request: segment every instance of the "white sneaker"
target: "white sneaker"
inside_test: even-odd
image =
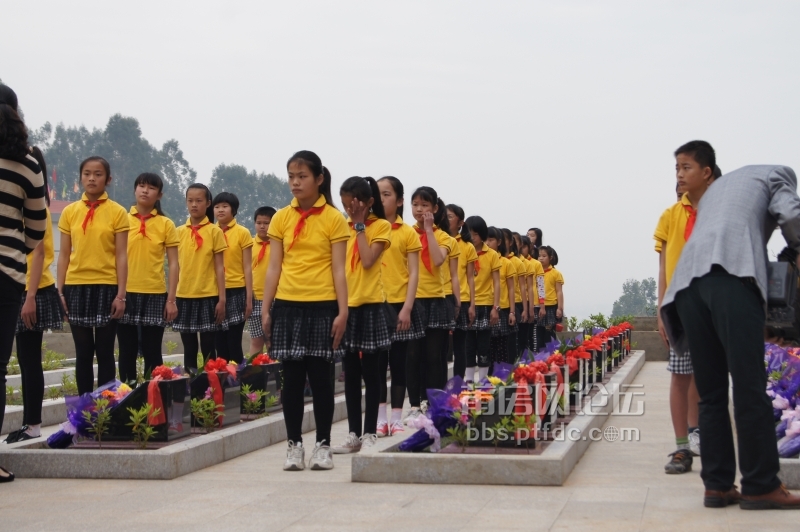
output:
[[[374,434],[365,434],[360,438],[361,444],[361,448],[370,448],[374,446],[377,442],[378,435]]]
[[[407,426],[411,420],[414,420],[418,418],[422,413],[419,407],[412,407],[408,415],[404,420],[404,422]]]
[[[359,452],[362,446],[362,442],[358,436],[351,432],[346,438],[343,444],[335,447],[331,450],[335,454],[347,454],[352,453]]]
[[[386,421],[379,421],[377,425],[376,433],[379,438],[382,438],[387,436],[390,435],[389,432],[388,422]]]
[[[423,400],[421,401],[420,410],[422,414],[425,414],[426,413],[429,407],[429,404],[427,400]]]
[[[400,432],[404,432],[404,427],[402,422],[398,420],[396,420],[391,423],[389,427],[389,435],[392,436]]]
[[[311,470],[329,470],[333,469],[332,451],[330,447],[323,442],[317,442],[309,462],[309,466]]]
[[[691,453],[695,456],[700,456],[700,434],[699,430],[689,432],[688,436],[690,448]]]
[[[305,469],[305,464],[304,455],[305,457],[304,449],[301,442],[296,444],[292,441],[288,441],[288,446],[286,460],[284,466],[284,471],[300,471]]]

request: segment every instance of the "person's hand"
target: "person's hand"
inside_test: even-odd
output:
[[[271,337],[271,320],[270,311],[262,309],[262,330],[264,334],[265,343],[269,344]]]
[[[28,330],[33,328],[37,321],[36,312],[36,304],[35,297],[28,297],[22,307],[20,315],[22,320]]]
[[[59,297],[61,304],[63,310],[66,317],[69,314],[65,296],[63,294],[59,294]]]
[[[510,313],[509,315],[508,322],[509,326],[513,327],[516,323],[516,318],[514,313]]]
[[[167,301],[165,305],[163,314],[165,322],[169,323],[173,321],[177,318],[178,314],[178,309],[175,301]]]
[[[350,204],[349,208],[349,212],[351,219],[353,223],[364,223],[369,212],[369,208],[364,202],[357,199],[353,198]]]
[[[556,318],[562,318],[563,313],[561,309],[559,307],[556,311]]]
[[[335,351],[339,346],[346,330],[347,322],[347,314],[340,313],[334,320],[332,326],[331,332],[331,336],[333,339],[333,343],[332,347]]]
[[[252,312],[253,308],[252,299],[248,299],[246,305],[244,316],[245,321],[248,320]]]
[[[498,310],[494,307],[491,309],[489,322],[490,326],[494,326],[498,324],[499,320],[499,314]]]
[[[540,307],[539,314],[538,314],[540,319],[544,319],[546,316],[546,309],[544,305],[541,305]]]
[[[661,318],[660,312],[658,312],[657,315],[658,331],[665,346],[669,349],[669,343],[665,328]]]
[[[396,327],[397,332],[405,331],[410,329],[411,323],[411,311],[404,308],[398,313],[397,329]]]
[[[123,300],[117,296],[113,301],[111,307],[111,319],[117,319],[121,318],[124,314],[125,308],[125,301],[121,301]]]
[[[457,321],[461,310],[460,305],[456,304],[454,308],[454,319]]]
[[[527,309],[523,309],[521,316],[521,320],[520,323],[527,323],[528,321],[528,314]]]
[[[432,212],[427,212],[422,214],[423,220],[423,227],[425,231],[432,231],[434,224],[434,216]]]
[[[468,324],[471,328],[476,318],[476,310],[475,305],[470,305],[468,309]]]
[[[215,307],[215,323],[219,325],[225,320],[226,314],[226,300],[219,300]]]

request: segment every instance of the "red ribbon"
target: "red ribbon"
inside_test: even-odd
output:
[[[212,389],[212,398],[217,406],[216,408],[218,412],[224,412],[223,395],[221,385],[218,377],[215,371],[207,372],[209,384]],[[219,422],[219,426],[222,427],[222,418],[220,415]]]
[[[393,230],[396,230],[401,228],[404,224],[402,223],[392,223],[391,226]]]
[[[358,240],[356,234],[356,239],[354,243],[353,255],[351,258],[351,271],[355,271],[355,268],[358,262],[360,262],[360,257]],[[370,226],[376,219],[367,219],[365,222],[365,226]],[[349,225],[352,229],[354,227],[354,223],[349,221]]]
[[[101,200],[97,200],[93,201],[87,200],[83,200],[89,209],[86,215],[82,224],[82,228],[85,235],[87,224],[93,220],[94,214],[97,207],[102,203],[106,201],[105,199]]]
[[[149,213],[144,215],[137,213],[133,216],[135,216],[140,220],[140,224],[139,233],[145,238],[150,238],[146,234],[146,220],[154,217],[153,213]]]
[[[294,208],[298,212],[302,214],[299,220],[294,229],[292,242],[289,247],[287,251],[291,249],[296,241],[297,238],[301,232],[305,225],[306,221],[308,217],[314,214],[319,214],[323,212],[325,205],[318,207],[313,207],[307,211],[303,211],[299,206]]]
[[[269,239],[268,241],[264,241],[260,242],[261,248],[258,254],[256,261],[256,265],[260,263],[260,261],[264,258],[266,249],[267,247],[270,243]]]
[[[148,402],[152,407],[148,416],[148,423],[153,426],[159,425],[166,422],[166,416],[164,410],[162,398],[159,386],[159,382],[163,380],[160,376],[156,376],[149,382],[147,391],[148,397]],[[155,413],[158,409],[158,414]]]
[[[429,245],[427,233],[425,230],[415,226],[414,228],[416,232],[420,235],[420,241],[422,245],[421,259],[425,267],[429,273],[432,273],[432,265],[430,255]]]
[[[209,223],[207,221],[205,224],[193,225],[189,226],[191,227],[192,236],[196,243],[196,251],[200,249],[203,243],[203,237],[199,234],[199,230],[203,227]]]
[[[688,212],[689,216],[684,233],[684,237],[685,241],[688,241],[692,233],[696,220],[697,215],[697,211],[690,205],[685,205],[684,203],[683,208]]]
[[[231,227],[232,226],[227,226],[225,227],[221,227],[222,231],[223,229],[223,234],[226,244],[227,246],[228,244],[227,234],[226,234]]]
[[[474,269],[476,276],[480,271],[480,260],[478,260],[474,262]],[[480,256],[484,255],[488,252],[485,250],[481,251],[477,251],[477,255],[480,259]]]

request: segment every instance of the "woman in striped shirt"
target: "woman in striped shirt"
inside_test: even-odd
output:
[[[17,111],[17,99],[15,94],[8,86],[0,85],[0,295],[0,352],[0,384],[5,385],[7,368],[11,353],[17,318],[20,311],[21,295],[24,288],[27,268],[26,256],[43,240],[46,221],[43,176],[40,167],[29,153],[27,142],[27,130]],[[0,467],[0,482],[11,482],[14,478],[13,474]],[[0,426],[2,425],[5,408],[5,394],[0,394]]]

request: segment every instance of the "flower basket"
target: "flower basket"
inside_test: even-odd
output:
[[[569,396],[570,394],[569,404],[575,407],[577,411],[582,405],[582,400],[588,389],[587,377],[588,369],[587,360],[581,359],[578,362],[578,369],[569,376]]]
[[[170,441],[190,435],[189,418],[189,403],[186,399],[187,377],[171,379],[157,382],[166,421],[153,427],[157,430],[149,440],[162,442]],[[133,441],[132,427],[128,425],[131,415],[127,408],[139,409],[148,403],[148,389],[151,381],[147,381],[136,388],[116,405],[110,409],[111,415],[108,433],[103,435],[103,440],[114,441]]]
[[[523,446],[530,448],[535,448],[535,439],[538,432],[538,423],[534,413],[536,406],[533,397],[537,397],[540,384],[531,385],[530,396],[527,389],[523,389],[513,384],[509,385],[498,386],[492,400],[484,406],[485,413],[475,417],[475,425],[471,427],[472,435],[468,444],[480,447],[492,447],[513,448]],[[513,419],[523,416],[523,411],[517,407],[524,407],[525,402],[529,405],[525,411],[531,414],[525,427],[513,427]],[[501,435],[497,436],[498,428]]]
[[[277,391],[279,383],[279,363],[271,363],[273,364],[255,365],[248,365],[238,373],[238,378],[240,385],[247,385],[253,392],[269,392],[269,380],[275,381]],[[244,402],[240,401],[240,410],[243,419],[252,419],[264,414],[280,410],[282,406],[278,405],[269,408],[265,408],[266,401],[262,399],[262,406],[258,412],[253,414],[245,414],[244,406]]]
[[[558,393],[558,380],[555,372],[549,372],[543,375],[545,382],[545,386],[547,393],[547,400],[545,405],[543,405],[542,426],[545,431],[552,430],[555,426],[558,414],[558,406],[559,402]]]
[[[222,400],[224,415],[222,418],[222,427],[240,422],[240,385],[237,383],[232,385],[227,378],[229,372],[223,371],[216,371],[222,390]],[[190,382],[190,399],[201,399],[205,397],[206,391],[209,387],[209,381],[207,372],[203,372],[194,377]],[[191,416],[191,427],[200,427],[194,418],[194,416]]]
[[[606,372],[610,373],[614,369],[613,348],[613,340],[610,338],[608,338],[605,343],[606,359]]]

